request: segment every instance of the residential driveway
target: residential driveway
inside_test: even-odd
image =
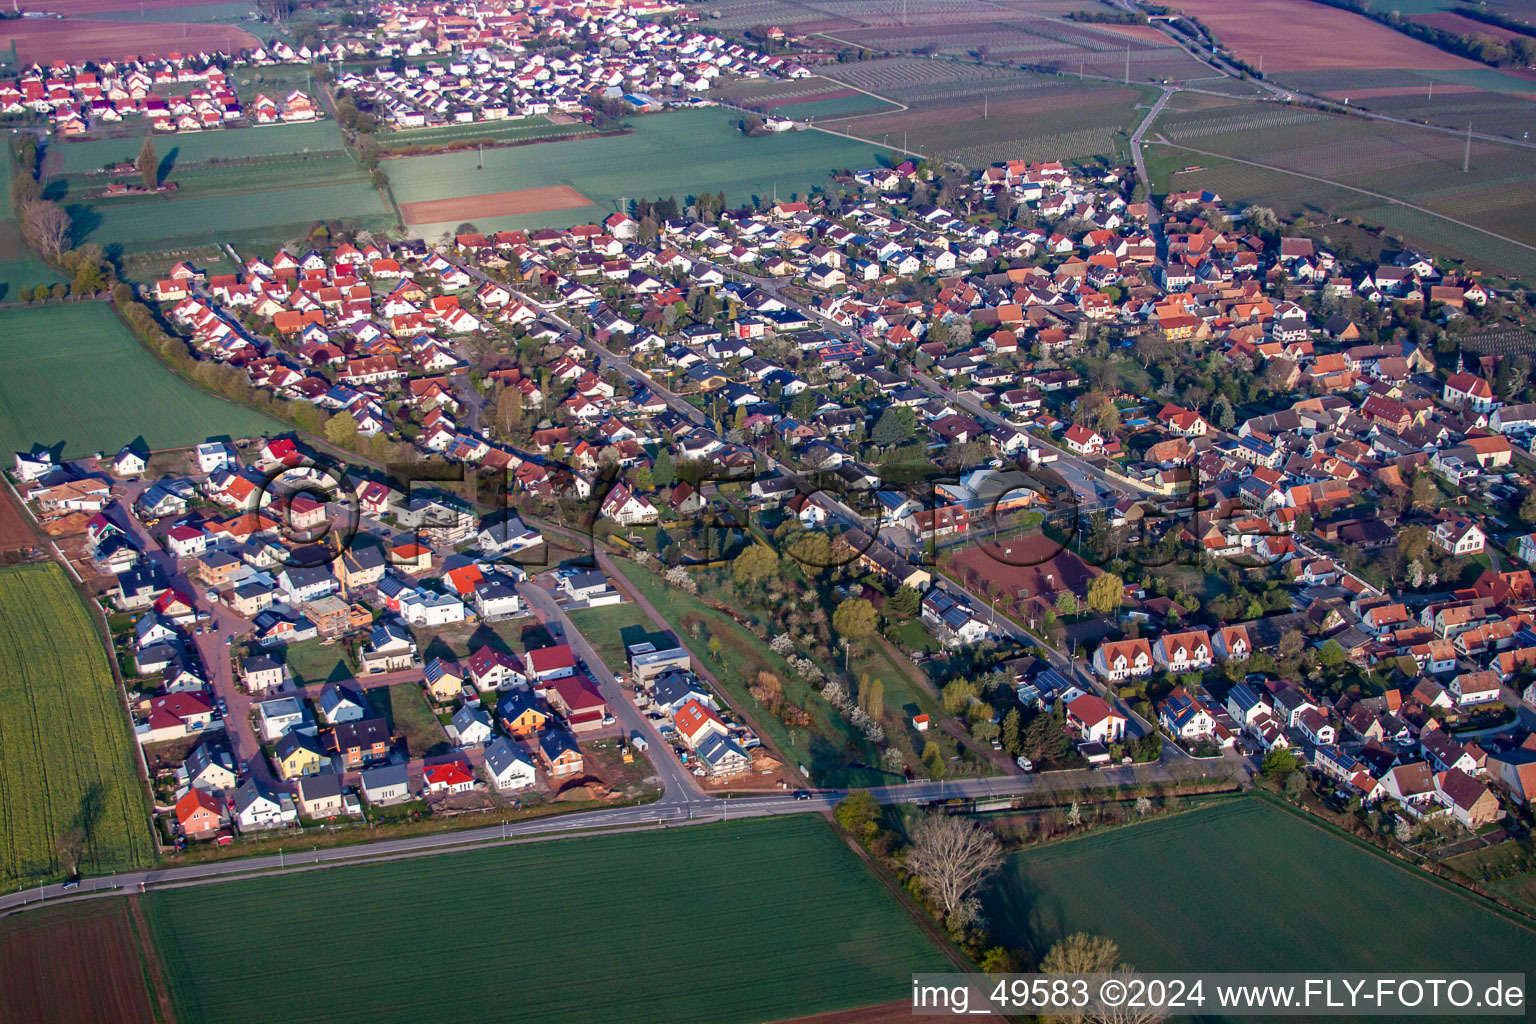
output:
[[[287,788],[270,772],[250,720],[252,697],[239,686],[232,667],[230,638],[237,638],[250,630],[250,623],[223,605],[206,601],[203,587],[190,579],[175,556],[162,549],[133,513],[132,506],[147,485],[141,481],[125,485],[121,516],[138,546],[172,586],[189,597],[197,610],[209,612],[211,617],[203,634],[190,633],[189,639],[196,647],[215,695],[225,700],[228,710],[224,723],[236,764],[248,762],[253,773],[280,788]]]
[[[554,636],[567,642],[586,667],[588,676],[596,683],[626,735],[641,735],[651,747],[647,752],[664,788],[663,805],[685,806],[705,798],[696,780],[671,754],[671,744],[664,741],[654,723],[643,715],[635,705],[630,694],[619,685],[611,670],[556,602],[550,592],[539,586],[524,582],[517,589],[538,618]]]

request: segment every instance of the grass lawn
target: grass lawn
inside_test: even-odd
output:
[[[1025,851],[1012,857],[983,902],[1001,942],[1042,952],[1063,935],[1080,930],[1114,938],[1128,962],[1145,971],[1516,971],[1536,958],[1536,932],[1319,828],[1255,797]]]
[[[1536,848],[1529,839],[1519,840],[1509,839],[1491,846],[1450,857],[1445,861],[1446,865],[1529,907],[1536,912]]]
[[[666,584],[655,573],[626,561],[615,562],[629,584],[669,617],[676,616],[678,638],[693,656],[696,665],[711,671],[725,691],[719,695],[726,704],[748,709],[768,740],[789,760],[791,770],[804,765],[812,782],[824,786],[864,786],[890,783],[891,776],[869,767],[880,753],[805,684],[800,682],[784,661],[746,628],[698,599]],[[787,703],[806,709],[811,724],[790,728],[755,700],[747,689],[759,670],[771,671],[781,679]],[[708,639],[719,638],[723,649],[723,661],[717,661],[708,654]],[[688,633],[689,622],[697,622],[701,628],[698,638]]]
[[[568,613],[572,621],[612,671],[626,671],[628,663],[627,648],[631,645],[648,641],[660,648],[675,646],[677,637],[657,629],[649,617],[634,603],[628,602],[620,605],[576,610]]]
[[[85,302],[0,311],[0,450],[26,450],[34,444],[62,445],[65,457],[80,457],[100,450],[111,454],[138,436],[152,449],[190,446],[215,435],[256,436],[289,429],[260,413],[201,393],[161,365],[131,334],[105,303]]]
[[[390,723],[394,732],[405,740],[408,756],[414,758],[444,753],[452,748],[445,735],[442,726],[428,703],[424,690],[418,683],[407,682],[385,687],[376,687],[366,691],[370,703],[378,715]]]
[[[866,675],[881,681],[883,690],[883,714],[881,719],[888,736],[897,742],[908,755],[907,762],[919,776],[927,774],[920,758],[925,740],[937,741],[948,757],[952,752],[953,741],[939,729],[922,736],[915,732],[910,723],[912,715],[925,712],[936,722],[944,716],[940,703],[917,675],[921,670],[902,655],[893,653],[883,644],[872,642],[865,645],[867,652],[852,663],[852,669],[858,679]]]
[[[527,615],[518,618],[488,623],[460,623],[438,627],[416,628],[412,630],[424,663],[434,657],[463,661],[484,645],[507,653],[521,654],[531,647],[546,646],[550,641],[549,633],[535,620]]]
[[[306,685],[351,679],[355,675],[346,657],[346,648],[341,644],[323,645],[320,639],[312,639],[288,645],[271,653],[287,665],[299,685]]]
[[[431,862],[401,861],[150,893],[146,907],[180,1020],[225,1024],[299,1019],[336,1024],[545,1021],[734,1022],[774,1020],[900,999],[909,991],[911,972],[945,970],[945,961],[824,821],[806,815],[655,832],[565,840],[438,855]],[[333,947],[339,934],[349,937],[345,968],[322,955],[268,956],[274,948],[317,951]],[[208,965],[250,963],[260,957],[263,984],[257,999],[244,971],[210,969]],[[450,936],[453,953],[426,967],[421,959],[433,936]],[[703,898],[679,899],[679,873],[655,868],[660,863],[687,865],[685,887]]]
[[[620,198],[678,196],[725,191],[728,203],[740,204],[754,195],[787,197],[825,183],[832,169],[878,166],[889,154],[877,147],[810,130],[750,139],[734,127],[740,116],[714,108],[634,117],[630,134],[555,144],[487,150],[483,153],[484,170],[477,170],[481,157],[472,151],[391,159],[385,163],[397,201],[403,203],[567,184],[592,200],[597,206],[510,217],[470,218],[481,230],[569,225],[598,220],[614,210]],[[454,224],[417,226],[426,238],[454,228]]]
[[[64,876],[72,870],[97,873],[141,867],[154,862],[144,789],[139,778],[133,738],[93,619],[58,564],[0,570],[0,724],[0,886],[10,889]]]

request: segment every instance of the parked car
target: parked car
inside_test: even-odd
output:
[[[1021,755],[1017,757],[1016,762],[1019,768],[1026,772],[1032,771],[1034,767],[1032,761],[1026,757]]]

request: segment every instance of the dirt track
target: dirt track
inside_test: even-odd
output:
[[[553,211],[594,205],[592,201],[570,186],[561,185],[456,198],[423,201],[400,204],[406,224],[432,224],[465,221],[480,217],[495,217]]]

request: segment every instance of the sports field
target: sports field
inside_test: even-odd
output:
[[[49,564],[0,570],[0,729],[0,886],[7,888],[60,878],[73,870],[98,873],[142,867],[154,860],[144,790],[138,776],[134,743],[95,624],[59,565]]]
[[[316,1024],[541,1021],[734,1022],[777,1020],[904,997],[913,971],[942,970],[946,962],[823,820],[803,816],[547,842],[150,893],[146,909],[180,1020],[219,1024],[302,1019]],[[252,970],[261,976],[259,995],[251,987]],[[345,956],[330,955],[344,935]]]
[[[1536,933],[1255,797],[1029,850],[1010,858],[999,883],[986,895],[986,912],[1002,942],[1040,952],[1065,934],[1082,930],[1114,938],[1128,962],[1145,971],[1520,971],[1536,960]]]
[[[831,169],[875,167],[889,155],[877,147],[810,130],[750,139],[736,128],[740,115],[714,108],[635,117],[631,134],[542,145],[485,150],[483,170],[477,169],[480,156],[473,151],[392,159],[385,163],[395,195],[401,204],[564,185],[591,199],[597,206],[515,216],[474,216],[417,228],[425,236],[454,228],[459,220],[472,220],[481,230],[568,225],[598,220],[617,209],[621,199],[677,197],[725,191],[728,203],[742,203],[754,195],[787,197],[826,183]]]
[[[105,303],[87,302],[0,311],[0,450],[26,450],[34,444],[61,445],[67,458],[103,451],[111,454],[138,436],[153,449],[188,446],[214,435],[253,436],[285,429],[280,423],[251,410],[203,394],[162,366],[130,333]]]

